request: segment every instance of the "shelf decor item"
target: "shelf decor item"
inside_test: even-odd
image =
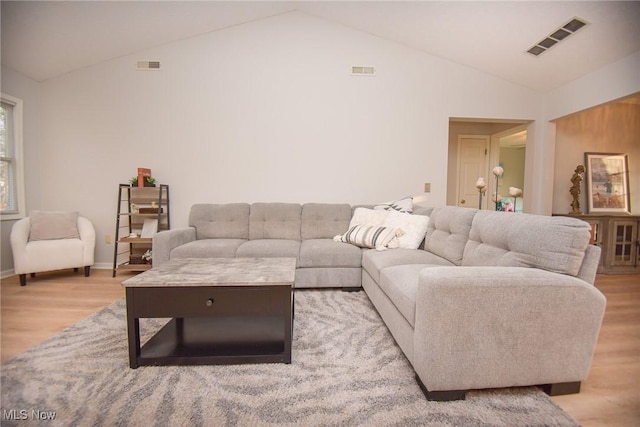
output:
[[[496,178],[496,191],[494,194],[493,200],[495,203],[495,210],[497,211],[501,210],[501,208],[500,203],[502,198],[499,193],[499,181],[500,177],[504,174],[504,170],[501,166],[497,166],[492,169],[492,172]]]
[[[479,177],[476,183],[476,188],[478,189],[479,195],[479,205],[478,209],[482,209],[482,200],[483,196],[486,192],[486,189],[487,185],[483,177]]]
[[[139,185],[140,181],[138,177],[132,177],[129,181],[130,185],[133,187],[155,187],[156,185],[156,179],[152,177],[148,176],[150,177],[144,177],[142,181],[143,185]]]
[[[513,199],[513,212],[516,213],[517,211],[517,201],[518,197],[522,197],[523,193],[522,189],[515,187],[509,187],[509,194]]]
[[[151,249],[150,249],[146,251],[141,257],[145,264],[152,264],[152,258],[153,258]]]
[[[629,180],[628,161],[627,154],[591,153],[585,153],[587,198],[589,213],[611,213],[630,214]]]

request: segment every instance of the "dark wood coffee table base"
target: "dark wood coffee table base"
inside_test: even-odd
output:
[[[215,364],[270,363],[291,363],[293,291],[290,285],[289,286],[257,287],[228,288],[224,287],[174,288],[127,288],[127,319],[129,335],[129,356],[131,368],[150,365],[192,365]],[[173,317],[171,321],[164,326],[141,348],[140,341],[140,318]],[[162,305],[149,304],[149,300],[162,301]],[[185,294],[183,298],[174,298],[176,293]],[[229,303],[234,302],[240,304],[234,306]]]
[[[227,318],[185,318],[173,319],[159,331],[142,347],[138,362],[138,366],[159,365],[197,365],[253,363],[291,363],[291,355],[286,349],[284,334],[285,330],[284,319],[275,317],[250,319],[237,317]]]

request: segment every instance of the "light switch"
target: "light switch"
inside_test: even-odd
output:
[[[431,189],[431,183],[425,183],[424,186],[424,192],[426,193],[430,193]]]

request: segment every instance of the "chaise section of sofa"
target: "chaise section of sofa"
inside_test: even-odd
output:
[[[433,210],[424,246],[425,256],[402,257],[370,251],[363,256],[363,287],[412,365],[428,399],[445,400],[464,398],[466,391],[472,389],[537,385],[544,385],[547,391],[577,392],[589,369],[606,304],[605,298],[593,285],[600,249],[589,244],[589,225],[576,219],[486,211],[454,207],[444,207]]]

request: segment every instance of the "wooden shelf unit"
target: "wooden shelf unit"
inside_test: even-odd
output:
[[[134,187],[127,184],[120,184],[118,191],[118,203],[116,217],[116,225],[113,262],[113,277],[115,277],[118,270],[131,271],[144,271],[151,268],[153,264],[139,263],[132,263],[132,260],[140,258],[146,251],[152,249],[152,237],[139,237],[142,231],[145,219],[152,219],[157,220],[157,232],[170,229],[169,185],[161,184],[155,187]],[[157,206],[157,213],[140,213],[139,209],[151,209],[153,203]],[[130,237],[131,233],[136,233],[138,237]]]

